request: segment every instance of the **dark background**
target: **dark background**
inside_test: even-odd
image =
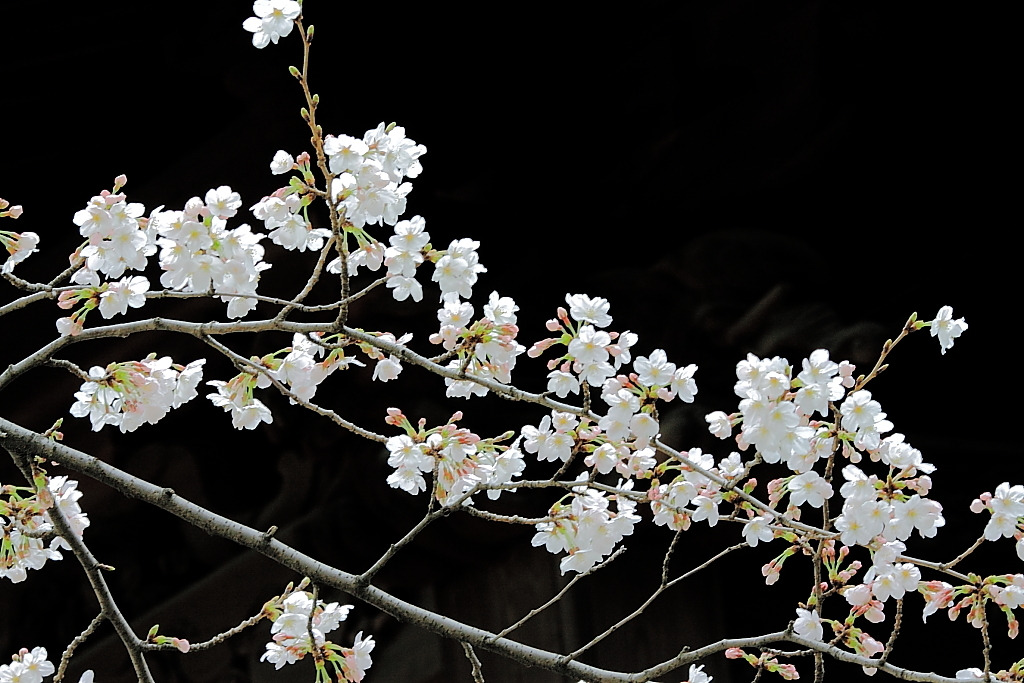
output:
[[[465,235],[480,240],[485,273],[474,291],[477,310],[492,289],[519,301],[522,344],[535,342],[566,291],[608,297],[616,328],[640,333],[639,354],[663,347],[677,364],[698,363],[698,402],[665,416],[666,440],[682,449],[702,443],[724,457],[728,445],[706,443],[702,415],[734,408],[732,369],[745,352],[799,359],[821,345],[865,368],[914,309],[926,320],[946,303],[971,326],[945,357],[924,333],[906,340],[872,389],[897,428],[937,466],[934,495],[946,508],[947,525],[934,542],[914,538],[908,553],[948,560],[978,537],[985,520],[967,513],[970,499],[1006,480],[1022,483],[1018,451],[1003,431],[1013,390],[1015,266],[1009,163],[1020,149],[1011,127],[1012,61],[1003,18],[976,9],[902,8],[883,3],[731,2],[639,3],[612,11],[498,5],[455,11],[307,3],[307,18],[318,27],[310,76],[325,131],[358,135],[382,120],[396,121],[428,149],[406,215],[424,215],[435,246]],[[128,200],[172,208],[227,183],[250,205],[278,186],[266,168],[276,149],[309,150],[298,87],[284,67],[301,62],[297,36],[256,51],[240,23],[252,13],[247,2],[206,6],[82,8],[18,19],[3,44],[4,130],[0,195],[27,210],[14,228],[40,233],[42,251],[17,268],[22,277],[47,278],[79,242],[71,216],[119,173],[128,174]],[[241,434],[202,398],[134,434],[100,433],[66,414],[78,381],[44,368],[14,383],[0,397],[4,417],[41,431],[63,414],[67,442],[249,525],[282,527],[279,537],[345,570],[361,571],[416,520],[423,502],[384,486],[388,469],[380,452],[265,394],[276,422]],[[295,576],[83,480],[83,506],[94,522],[85,537],[101,560],[119,568],[110,578],[115,595],[140,632],[159,621],[163,630],[198,642],[243,620]],[[386,590],[480,626],[501,629],[562,586],[554,556],[529,546],[530,532],[458,518],[442,522],[379,577]],[[773,544],[691,580],[584,661],[636,669],[673,656],[681,646],[783,627],[807,591],[804,566],[794,566],[774,588],[762,588],[757,568],[782,549]],[[442,383],[409,367],[397,382],[369,387],[370,369],[338,375],[320,389],[317,402],[382,433],[384,408],[395,404],[434,423],[463,408],[466,425],[486,436],[538,422],[542,413],[497,401],[438,401]],[[671,535],[644,523],[620,559],[521,634],[526,643],[574,648],[640,603]],[[43,643],[54,657],[94,616],[89,589],[70,560],[33,572],[23,586],[0,585],[0,654]],[[346,644],[363,628],[380,642],[367,681],[469,681],[461,651],[358,605],[336,640]],[[263,623],[230,644],[203,655],[151,657],[159,681],[309,680],[312,672],[298,664],[278,672],[256,660],[270,634]],[[892,663],[942,672],[980,664],[980,634],[936,614],[925,633],[919,626],[920,597],[908,596],[906,629]],[[65,356],[85,366],[166,354],[183,363],[209,354],[194,341],[155,334],[109,343],[77,345]],[[436,324],[429,286],[425,303],[390,305],[388,296],[368,297],[353,310],[353,322],[367,329],[415,332],[419,350]],[[0,320],[9,363],[53,338],[58,309],[46,303]],[[313,258],[269,246],[261,294],[289,296]],[[90,665],[102,682],[125,680],[126,659],[106,626],[80,652],[80,669]],[[734,540],[731,535],[695,529],[682,538],[672,569],[680,574]],[[971,569],[982,572],[1020,571],[1010,540],[986,546]],[[140,314],[223,319],[223,306],[151,301]],[[558,678],[507,665],[484,654],[487,681],[554,681]],[[229,340],[240,354],[265,353],[289,344],[283,334]],[[717,681],[748,680],[754,672],[718,657],[707,662]],[[527,497],[491,508],[539,515],[552,501]],[[999,614],[993,614],[998,669],[1013,661]],[[516,382],[539,391],[545,371],[524,359]],[[204,378],[229,379],[232,368],[211,358]],[[15,481],[13,467],[0,464],[0,481]],[[313,298],[327,302],[333,293],[321,286]],[[834,676],[861,676],[833,664]]]

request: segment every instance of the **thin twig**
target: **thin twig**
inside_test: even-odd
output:
[[[502,638],[520,627],[535,616],[539,614],[558,601],[581,579],[592,574],[606,566],[616,559],[626,550],[625,546],[620,546],[615,552],[603,561],[595,565],[586,571],[575,576],[553,597],[541,606],[532,610],[520,620],[493,636],[494,639]]]
[[[568,661],[576,659],[582,654],[612,634],[620,628],[635,618],[641,615],[650,604],[667,589],[707,567],[731,552],[740,548],[749,546],[744,542],[722,550],[713,557],[700,565],[671,581],[660,585],[643,604],[632,613],[621,619],[610,627],[604,632],[573,652],[563,657],[563,661]]]
[[[973,545],[951,561],[940,565],[939,566],[942,571],[948,570],[965,559],[977,549],[986,539],[984,535],[982,535],[976,540]]]
[[[336,239],[333,234],[321,250],[313,270],[303,288],[275,317],[276,320],[284,320],[290,312],[300,305],[303,300],[310,294],[313,288],[319,281],[328,254],[330,253]]]
[[[898,598],[896,605],[896,611],[893,628],[882,655],[879,659],[879,664],[885,664],[890,656],[899,633],[902,624],[903,598]]]
[[[475,652],[470,644],[463,641],[461,644],[465,654],[471,664],[474,683],[485,683],[484,677],[483,677],[481,664]]]
[[[977,599],[980,603],[979,608],[981,612],[981,631],[983,642],[983,656],[984,668],[983,670],[984,676],[983,680],[987,683],[991,682],[991,651],[992,647],[988,629],[988,623],[984,599],[979,595]]]
[[[105,619],[105,615],[101,612],[94,618],[82,633],[75,637],[67,647],[62,655],[53,683],[61,683],[74,652],[95,630]]]
[[[88,382],[97,381],[76,364],[70,361],[51,358],[46,360],[43,364],[52,367],[63,369],[83,381]]]

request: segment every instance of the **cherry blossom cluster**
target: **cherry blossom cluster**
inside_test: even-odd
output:
[[[240,319],[256,307],[255,295],[261,272],[272,267],[263,261],[264,249],[259,243],[266,235],[252,232],[250,226],[243,224],[232,230],[227,229],[227,219],[235,216],[242,203],[240,196],[227,185],[207,191],[204,199],[192,197],[182,211],[156,211],[150,221],[151,232],[160,235],[156,242],[160,249],[161,284],[170,289],[187,292],[212,292],[227,304],[227,316]]]
[[[48,560],[62,560],[60,548],[71,549],[66,541],[58,535],[47,543],[40,537],[54,530],[47,511],[54,505],[58,506],[74,533],[80,538],[90,521],[77,502],[83,494],[77,489],[77,481],[69,479],[65,476],[58,476],[47,480],[41,478],[36,482],[41,493],[37,494],[33,489],[10,485],[0,486],[0,577],[6,577],[14,583],[25,581],[29,569],[39,570]]]
[[[154,424],[171,410],[189,401],[197,395],[197,387],[202,378],[202,369],[206,359],[198,359],[185,366],[174,364],[170,357],[157,358],[154,353],[142,360],[111,364],[104,368],[97,366],[90,368],[88,375],[90,380],[84,383],[75,395],[76,401],[69,410],[74,417],[89,417],[94,431],[99,431],[106,423],[118,426],[122,433],[133,431],[145,423]]]
[[[425,473],[433,478],[433,496],[442,506],[473,503],[466,495],[479,488],[507,485],[526,468],[523,456],[517,445],[502,446],[498,443],[513,436],[508,433],[493,439],[482,439],[468,429],[457,427],[456,422],[462,418],[462,412],[456,412],[446,425],[429,429],[422,418],[415,427],[398,408],[389,408],[386,423],[404,430],[406,434],[390,437],[385,445],[389,453],[388,464],[396,470],[386,479],[390,487],[403,489],[413,495],[427,488]],[[490,488],[487,496],[496,500],[502,489]]]
[[[568,554],[559,562],[562,574],[568,571],[586,572],[610,554],[623,537],[632,534],[634,525],[641,519],[636,512],[637,503],[624,494],[632,489],[633,481],[620,482],[617,488],[621,493],[609,495],[602,491],[586,486],[587,473],[582,473],[580,479],[584,484],[575,488],[549,509],[550,520],[536,524],[536,532],[531,542],[535,546],[545,546],[549,553],[557,554],[564,551]],[[609,508],[612,500],[617,504],[614,512]]]
[[[310,197],[287,193],[287,188],[282,188],[254,205],[251,210],[256,218],[263,221],[272,242],[290,250],[306,251],[306,249],[317,250],[322,247],[325,239],[330,238],[331,231],[324,228],[312,228],[305,209],[312,201]]]
[[[724,480],[734,482],[746,471],[738,453],[732,453],[715,465],[713,456],[703,452],[698,448],[692,448],[684,453],[682,462],[673,463],[668,460],[657,467],[658,478],[653,480],[647,493],[656,525],[664,525],[673,530],[687,530],[693,522],[706,521],[710,527],[716,526],[721,517],[718,506],[726,499],[719,481]],[[767,526],[767,517],[754,517],[744,528],[744,537],[751,546],[756,546],[759,540],[770,540],[774,534]],[[660,478],[673,472],[679,472],[669,483],[660,483]],[[757,482],[752,482],[743,488],[748,493]],[[656,463],[652,456],[650,466]]]
[[[110,279],[120,278],[126,270],[145,270],[149,257],[157,252],[154,235],[142,217],[146,207],[139,203],[127,203],[125,194],[118,192],[126,182],[125,176],[121,175],[115,181],[113,192],[106,190],[91,198],[85,208],[75,213],[73,221],[87,241],[73,256],[72,261],[77,257],[84,258],[84,265],[73,274],[71,282],[95,287],[100,284],[100,274]]]
[[[491,292],[488,303],[483,307],[484,318],[474,322],[474,307],[468,302],[463,302],[454,297],[445,297],[437,315],[440,325],[440,330],[429,338],[432,343],[440,344],[455,357],[450,360],[447,367],[478,378],[490,379],[509,385],[516,360],[526,349],[515,340],[519,330],[515,313],[519,308],[511,297],[500,297],[497,292]],[[488,388],[469,380],[456,380],[445,378],[447,396],[468,398],[472,395],[483,396],[488,392]]]
[[[609,312],[610,304],[606,299],[598,297],[591,298],[585,294],[567,295],[566,300],[569,310],[560,307],[557,311],[557,317],[548,321],[545,327],[552,332],[561,332],[560,336],[541,340],[528,349],[528,356],[535,358],[553,346],[562,345],[567,346],[567,352],[562,357],[548,361],[548,390],[563,398],[570,393],[579,394],[581,382],[586,382],[591,386],[599,386],[625,363],[631,360],[629,348],[637,342],[637,335],[627,332],[620,335],[615,332],[606,332],[600,329],[613,323]]]
[[[337,629],[353,607],[349,605],[341,606],[338,602],[326,603],[318,599],[314,605],[314,597],[306,591],[295,591],[270,607],[272,641],[266,644],[266,651],[260,660],[271,662],[277,670],[314,653],[317,670],[317,681],[331,681],[325,665],[330,664],[337,679],[357,683],[363,679],[365,672],[372,664],[370,653],[376,645],[372,637],[362,638],[362,631],[357,634],[352,648],[345,648],[326,640],[326,634]]]
[[[367,130],[361,139],[346,135],[325,137],[323,150],[328,157],[330,172],[337,175],[331,180],[330,192],[348,221],[357,229],[369,224],[383,224],[394,225],[406,209],[406,198],[412,188],[411,183],[403,182],[404,178],[416,178],[423,169],[418,159],[426,152],[426,147],[406,137],[404,128],[393,124],[387,125],[382,122],[374,129]]]

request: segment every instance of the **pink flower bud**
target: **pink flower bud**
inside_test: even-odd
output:
[[[15,219],[19,218],[23,213],[23,207],[20,205],[16,205],[11,207],[8,211],[8,216]]]
[[[115,178],[114,183],[115,191],[120,188],[126,185],[127,181],[127,178],[125,174],[120,174]]]
[[[725,656],[729,659],[738,659],[744,657],[745,653],[741,648],[735,647],[726,649]]]
[[[172,643],[180,652],[185,653],[189,652],[190,647],[190,643],[186,639],[172,638]]]
[[[557,319],[549,319],[545,324],[546,329],[552,332],[556,332],[560,330],[561,326]]]
[[[985,505],[983,501],[979,499],[975,499],[970,506],[970,510],[975,513],[981,513],[985,509]]]

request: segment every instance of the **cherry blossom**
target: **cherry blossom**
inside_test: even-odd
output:
[[[294,25],[294,21],[301,15],[301,6],[294,0],[255,0],[253,7],[255,17],[248,18],[243,23],[243,29],[253,33],[252,41],[254,46],[260,49],[264,48],[272,41],[275,45],[280,38],[289,35]]]
[[[946,351],[952,347],[955,340],[969,327],[963,318],[953,320],[952,307],[948,306],[944,306],[939,309],[935,319],[930,323],[931,333],[932,337],[938,336],[940,344],[941,352],[944,355]]]

